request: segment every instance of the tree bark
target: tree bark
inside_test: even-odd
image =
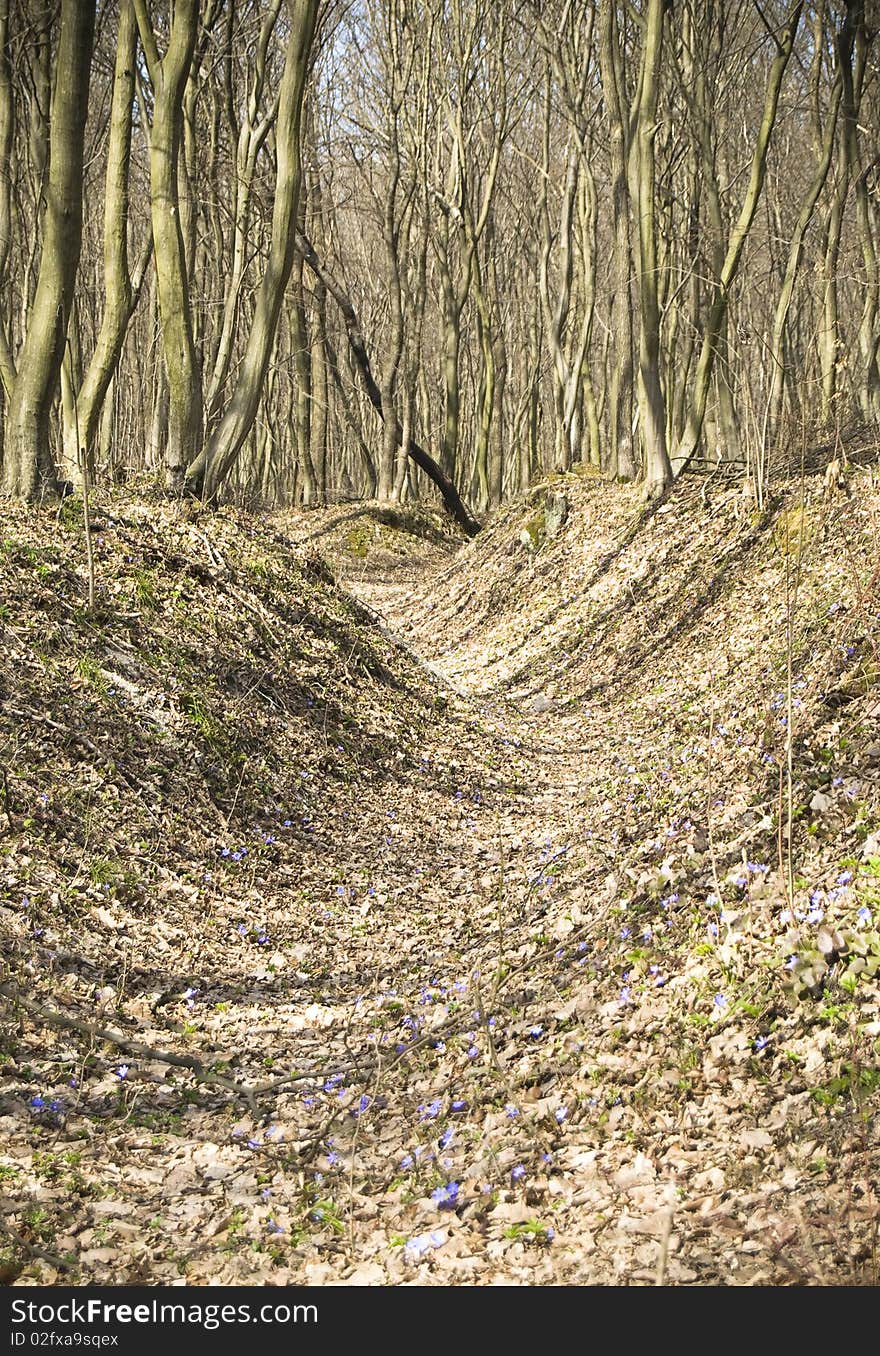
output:
[[[302,174],[301,147],[302,106],[319,0],[288,0],[291,33],[281,85],[276,131],[277,167],[269,257],[257,295],[253,320],[231,400],[206,449],[186,471],[189,490],[212,501],[232,466],[254,423],[285,292],[295,256],[295,224],[297,220]]]
[[[633,355],[632,258],[630,235],[630,199],[627,176],[631,137],[630,122],[623,96],[623,78],[616,29],[615,0],[602,0],[600,31],[600,66],[603,90],[610,124],[610,143],[614,281],[612,310],[614,338],[609,397],[610,431],[610,452],[607,460],[609,473],[633,480],[638,471],[633,444]]]
[[[12,234],[11,222],[12,180],[10,169],[14,132],[14,109],[9,54],[9,0],[0,0],[0,289],[5,286]],[[8,335],[5,305],[0,313],[0,378],[7,401],[11,395],[15,382],[16,372]]]
[[[770,349],[771,372],[769,397],[769,427],[773,435],[779,433],[785,390],[785,340],[788,317],[803,251],[804,239],[820,195],[827,179],[832,160],[839,112],[844,86],[842,66],[852,60],[853,34],[847,35],[846,26],[837,43],[838,65],[830,106],[827,113],[824,133],[819,150],[819,159],[800,210],[790,242],[785,272],[776,307]],[[817,63],[821,62],[821,49],[814,58]]]
[[[660,312],[658,294],[655,195],[655,136],[665,5],[664,0],[649,0],[643,49],[642,84],[638,123],[638,179],[640,270],[639,274],[640,310],[639,367],[638,392],[646,490],[650,498],[661,494],[671,481],[672,475],[667,449],[665,404],[660,375]]]
[[[726,320],[730,289],[736,276],[747,237],[752,225],[763,187],[770,138],[774,127],[783,77],[792,51],[804,1],[798,0],[790,11],[783,34],[776,40],[777,52],[770,70],[759,131],[752,159],[750,179],[739,217],[732,231],[723,263],[715,285],[703,331],[702,344],[687,421],[673,459],[675,474],[680,474],[694,455],[700,440],[715,360]]]
[[[150,172],[152,225],[163,343],[168,389],[168,436],[165,452],[166,476],[170,489],[181,490],[185,472],[201,451],[203,434],[202,382],[195,347],[179,193],[179,161],[183,128],[183,97],[196,43],[199,14],[198,0],[176,0],[166,54],[160,59],[145,0],[133,0],[141,39],[154,96],[153,120],[150,132]]]
[[[9,404],[3,484],[7,493],[31,503],[45,490],[57,490],[57,478],[50,447],[50,415],[58,386],[81,246],[84,133],[87,113],[95,8],[94,0],[62,0],[51,114],[49,162],[42,250],[36,291]]]
[[[95,348],[75,398],[74,415],[65,428],[65,472],[71,479],[78,481],[84,461],[94,484],[94,446],[104,401],[118,363],[129,324],[146,271],[152,247],[151,239],[138,260],[134,281],[130,273],[128,256],[129,180],[137,30],[132,0],[121,0],[111,109],[104,210],[104,311]]]

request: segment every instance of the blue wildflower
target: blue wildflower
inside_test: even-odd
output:
[[[408,1240],[404,1246],[404,1256],[409,1261],[418,1261],[429,1251],[440,1247],[445,1241],[445,1236],[442,1229],[419,1235]]]
[[[456,1205],[460,1187],[458,1183],[453,1181],[448,1183],[444,1186],[438,1186],[431,1194],[431,1198],[440,1209],[454,1209]]]

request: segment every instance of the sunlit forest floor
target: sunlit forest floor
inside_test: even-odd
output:
[[[466,546],[431,511],[358,505],[264,518],[228,509],[214,516],[119,491],[92,505],[96,605],[90,611],[81,503],[29,517],[2,512],[0,620],[0,1279],[12,1284],[847,1285],[879,1282],[880,1038],[880,490],[869,466],[850,466],[847,487],[828,490],[820,472],[774,483],[763,506],[720,477],[684,479],[667,501],[645,508],[637,490],[584,476],[555,477],[501,512]]]

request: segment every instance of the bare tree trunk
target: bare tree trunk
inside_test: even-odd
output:
[[[273,0],[263,20],[257,46],[254,73],[236,145],[232,259],[230,272],[225,281],[222,319],[219,338],[207,390],[207,419],[210,427],[220,415],[224,391],[232,356],[235,331],[246,267],[253,187],[257,158],[277,115],[280,90],[275,96],[261,118],[257,114],[266,81],[266,64],[269,43],[276,24],[283,0]]]
[[[311,406],[310,429],[310,455],[316,482],[318,501],[323,504],[327,502],[327,450],[329,386],[327,368],[327,357],[323,339],[324,327],[320,320],[320,310],[326,301],[322,298],[318,300],[319,314],[311,332],[310,362]],[[317,284],[322,291],[323,284]]]
[[[661,494],[673,479],[667,449],[665,404],[660,375],[660,313],[658,297],[655,201],[655,153],[656,119],[662,52],[664,0],[649,0],[643,51],[642,84],[638,123],[639,162],[638,166],[640,271],[639,407],[646,487],[649,498]]]
[[[297,248],[313,273],[321,279],[341,310],[346,327],[350,350],[360,375],[368,400],[375,410],[382,416],[382,403],[381,394],[373,376],[364,338],[352,303],[346,292],[320,261],[307,238],[298,232]],[[468,535],[474,536],[480,527],[462,501],[454,484],[443,472],[441,466],[411,437],[407,449],[409,458],[428,475],[441,494],[445,507]]]
[[[489,452],[488,483],[488,503],[490,510],[499,507],[503,498],[505,438],[505,404],[504,400],[508,368],[507,352],[504,335],[503,320],[500,316],[493,335],[495,380],[493,392],[494,401]]]
[[[62,0],[51,114],[49,164],[43,241],[37,287],[9,405],[4,468],[4,490],[28,502],[36,499],[43,488],[56,489],[56,473],[50,449],[50,415],[59,380],[81,246],[84,129],[87,115],[95,5],[84,0]]]
[[[169,401],[168,438],[165,453],[166,476],[171,489],[182,490],[186,470],[201,451],[203,432],[202,382],[195,349],[186,258],[179,199],[179,160],[183,127],[183,97],[196,43],[199,14],[198,0],[176,0],[166,54],[160,59],[146,0],[133,0],[141,39],[154,96],[153,120],[150,132],[150,170],[153,237]]]
[[[254,315],[232,398],[204,453],[187,471],[190,488],[212,500],[236,459],[255,419],[287,284],[295,256],[295,228],[298,214],[302,173],[301,146],[302,105],[319,0],[288,0],[291,33],[281,85],[276,132],[277,166],[269,256],[256,298]]]
[[[862,312],[858,334],[862,365],[858,394],[865,417],[880,422],[880,328],[877,321],[880,308],[880,262],[877,245],[878,225],[875,213],[873,228],[868,183],[870,165],[858,174],[855,183],[856,212],[864,271]],[[862,0],[848,0],[848,14],[854,14],[856,30],[856,63],[859,70],[865,72],[871,43],[876,41],[877,25],[870,34],[866,26]],[[854,89],[847,115],[846,135],[851,139],[850,160],[855,167],[859,162],[856,104],[857,94]],[[869,155],[875,149],[869,142]],[[873,197],[876,204],[876,188]]]
[[[804,239],[820,195],[827,179],[832,160],[839,112],[844,86],[843,66],[851,64],[854,33],[847,31],[850,25],[846,22],[837,42],[838,66],[815,171],[809,185],[791,237],[785,271],[776,307],[769,355],[771,364],[769,399],[769,427],[774,434],[778,432],[781,420],[786,378],[785,363],[785,347],[786,329],[795,283],[803,252]],[[820,24],[816,36],[818,41],[814,58],[815,80],[820,75],[822,56]]]
[[[631,122],[626,106],[616,19],[616,0],[601,0],[600,65],[603,89],[610,125],[610,143],[613,238],[613,318],[614,340],[609,395],[610,433],[609,472],[633,480],[639,472],[633,444],[633,386],[632,259],[630,236],[630,202],[627,175],[631,138]]]
[[[14,131],[14,110],[9,55],[9,0],[0,0],[0,289],[5,290],[11,242],[11,201],[12,179],[10,170]],[[6,308],[5,304],[0,312],[0,378],[6,400],[10,397],[14,386],[16,373],[7,326]]]
[[[311,458],[311,364],[309,358],[310,344],[303,283],[303,260],[299,258],[294,271],[289,318],[295,380],[294,405],[295,444],[300,476],[300,501],[305,506],[313,505],[317,498],[316,478]]]
[[[756,144],[752,159],[749,183],[739,216],[731,234],[720,273],[716,281],[703,330],[702,344],[686,426],[673,457],[676,474],[680,474],[695,453],[700,440],[715,360],[726,323],[729,293],[738,270],[746,240],[752,225],[763,187],[769,143],[775,122],[783,78],[793,47],[804,1],[798,0],[791,9],[781,36],[776,38],[777,54],[771,66]]]
[[[75,410],[65,429],[65,464],[68,477],[78,480],[84,460],[94,483],[94,445],[103,402],[115,372],[150,257],[152,243],[150,239],[138,263],[134,280],[130,277],[128,257],[129,177],[137,29],[132,0],[121,0],[111,111],[104,208],[104,311],[95,348],[75,400]]]

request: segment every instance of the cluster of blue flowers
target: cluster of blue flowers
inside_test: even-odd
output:
[[[253,941],[260,945],[265,945],[269,943],[270,939],[269,935],[264,927],[254,924],[249,924],[242,922],[237,925],[236,931],[243,939]]]
[[[408,1240],[404,1246],[404,1255],[406,1260],[414,1262],[420,1260],[432,1250],[440,1247],[446,1240],[446,1234],[441,1230],[437,1230],[418,1235]]]
[[[439,1208],[452,1210],[456,1208],[460,1189],[459,1183],[451,1181],[443,1186],[439,1186],[432,1191],[431,1198]]]
[[[66,1115],[66,1109],[63,1099],[57,1098],[45,1098],[42,1094],[37,1094],[30,1099],[29,1103],[32,1113],[36,1116],[41,1116],[47,1114],[51,1117],[62,1118]]]

